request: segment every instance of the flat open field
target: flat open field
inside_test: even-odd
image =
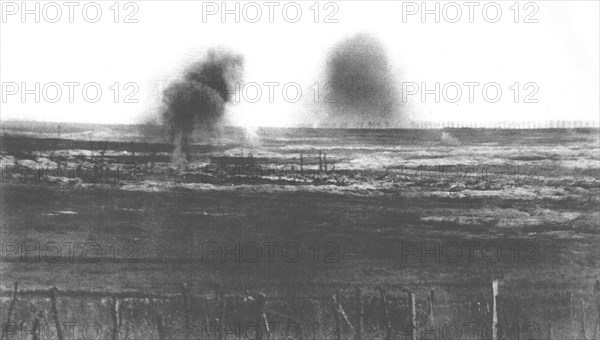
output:
[[[366,296],[378,296],[379,286],[395,297],[408,290],[416,295],[419,310],[425,309],[423,298],[435,289],[438,323],[477,321],[488,317],[492,280],[498,279],[500,295],[513,303],[507,320],[536,323],[535,338],[546,338],[551,324],[555,338],[577,338],[578,327],[565,315],[585,311],[589,337],[594,335],[598,314],[593,286],[600,276],[600,156],[598,129],[552,130],[327,130],[263,129],[237,140],[233,137],[213,147],[193,146],[187,167],[168,164],[170,146],[137,138],[135,132],[113,128],[108,134],[97,131],[64,131],[60,139],[50,134],[34,136],[5,132],[1,140],[3,172],[0,190],[2,257],[0,272],[4,296],[1,316],[4,321],[11,283],[18,281],[21,289],[58,289],[112,292],[179,293],[181,283],[187,283],[195,293],[211,295],[220,290],[233,294],[261,292],[269,296],[292,297],[327,296],[340,290],[343,304],[352,313],[351,295],[358,286]],[[14,313],[25,318],[27,305],[18,303]],[[76,174],[101,168],[102,176]]]

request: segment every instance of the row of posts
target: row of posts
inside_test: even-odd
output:
[[[353,325],[340,302],[339,292],[330,296],[330,305],[334,316],[335,326],[335,339],[341,340],[344,325],[353,330],[355,340],[364,340],[364,304],[361,290],[357,287],[355,296],[357,305],[356,318]],[[187,284],[182,284],[182,292],[185,335],[186,340],[193,338],[191,328],[190,294]],[[256,306],[256,315],[261,325],[266,331],[267,340],[270,338],[269,322],[266,312],[267,295],[259,294],[255,296]],[[394,339],[394,334],[387,295],[385,289],[379,288],[380,296],[382,303],[382,311],[386,333],[386,340]],[[406,296],[409,308],[409,325],[411,329],[407,338],[417,340],[417,318],[416,299],[413,293],[407,291]],[[492,340],[498,340],[498,280],[493,280],[492,285]],[[219,292],[219,298],[217,323],[219,327],[217,331],[218,340],[225,340],[224,327],[226,316],[227,299],[224,292]],[[119,336],[118,331],[121,324],[119,299],[115,295],[110,299],[111,303],[110,315],[113,325],[112,340],[118,340]],[[57,297],[58,291],[55,286],[50,291],[51,308],[56,329],[56,339],[65,340],[64,333],[60,323],[57,305]],[[17,299],[18,283],[15,281],[7,314],[6,327],[12,322],[12,317]],[[427,321],[433,325],[435,321],[434,316],[435,295],[432,289],[427,299]],[[587,340],[587,334],[585,308],[583,300],[581,300],[581,314],[579,319],[580,327],[580,339]],[[167,332],[164,322],[164,318],[158,313],[155,319],[159,340],[167,340]],[[34,317],[32,333],[34,340],[39,340],[39,331],[41,320],[41,316],[38,312]],[[600,339],[600,333],[599,329],[600,321],[599,317],[594,339]],[[548,339],[556,339],[551,326],[548,331]],[[595,294],[597,297],[600,292],[600,282],[596,281]],[[8,340],[8,331],[3,331],[3,340]],[[208,324],[208,316],[203,312],[204,321]],[[570,306],[570,322],[573,318],[572,306]],[[202,311],[207,310],[202,299]],[[600,301],[597,307],[600,316]]]

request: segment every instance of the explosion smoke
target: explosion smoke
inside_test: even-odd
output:
[[[398,108],[397,94],[395,88],[393,78],[383,46],[378,40],[366,34],[358,34],[336,45],[328,57],[327,70],[328,82],[332,84],[334,91],[335,102],[328,105],[329,116],[335,119],[365,122],[366,121],[389,121]]]
[[[197,62],[188,68],[183,79],[172,83],[163,93],[163,101],[165,108],[163,115],[163,120],[167,127],[171,140],[176,145],[173,154],[173,162],[181,162],[188,159],[189,153],[189,145],[190,139],[195,129],[199,128],[204,131],[214,131],[224,115],[225,111],[225,106],[231,99],[231,93],[241,75],[241,70],[243,66],[243,56],[229,52],[218,50],[210,50],[204,60]]]

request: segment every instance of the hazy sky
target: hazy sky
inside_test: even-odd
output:
[[[35,15],[29,13],[22,22],[20,2],[3,1],[0,31],[0,79],[2,83],[1,118],[106,123],[134,123],[147,116],[158,116],[162,89],[171,81],[180,77],[186,65],[202,57],[209,47],[223,46],[245,55],[244,83],[240,84],[240,102],[228,108],[228,116],[234,124],[249,125],[286,126],[306,122],[323,113],[323,96],[336,87],[326,89],[325,65],[329,48],[346,37],[363,31],[378,38],[385,47],[398,87],[399,98],[407,100],[402,112],[417,120],[475,122],[549,120],[599,120],[600,67],[599,46],[599,1],[552,1],[520,2],[517,9],[512,1],[484,2],[439,2],[440,22],[430,13],[422,23],[420,2],[360,1],[320,2],[316,24],[314,2],[273,2],[273,24],[269,19],[269,4],[240,2],[240,23],[230,13],[222,23],[220,2],[160,1],[121,2],[116,24],[114,2],[79,3],[70,19],[68,7],[56,2],[63,13],[57,23],[50,23],[57,15],[55,6],[40,1],[40,23],[35,22]],[[40,104],[33,94],[26,95],[23,103],[21,82],[30,90],[40,83]],[[287,103],[281,89],[288,83],[288,100],[296,99],[295,89],[299,86],[303,92],[296,103]],[[439,83],[439,104],[433,93],[421,98],[423,82],[430,91]],[[103,91],[96,103],[87,102],[81,91],[86,83],[90,102],[96,97],[95,86]],[[278,82],[271,104],[266,82]],[[75,82],[73,103],[69,103],[69,87],[65,82]],[[255,104],[256,85],[260,85],[262,96]],[[253,24],[257,7],[262,9],[262,17]],[[103,12],[93,24],[95,13],[98,6]],[[294,24],[295,13],[297,6],[303,11]],[[126,103],[125,96],[137,90],[129,99],[139,103]],[[58,83],[63,95],[57,99],[56,87]],[[434,9],[437,2],[427,2],[427,9]],[[138,23],[125,23],[126,16],[135,12],[129,19]],[[469,99],[469,88],[474,88],[472,104]],[[318,86],[320,96],[315,104],[315,90]],[[463,94],[456,100],[457,84]],[[495,101],[497,86],[503,94]],[[227,2],[227,8],[233,9],[236,2]],[[458,9],[463,15],[454,24]],[[487,83],[488,98],[481,91]],[[115,104],[116,84],[120,90]],[[87,17],[81,12],[86,3]],[[281,12],[286,4],[287,16]],[[480,83],[470,87],[464,83]],[[32,1],[27,8],[35,9]],[[498,6],[503,12],[497,17]]]

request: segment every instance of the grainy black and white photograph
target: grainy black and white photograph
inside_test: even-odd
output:
[[[317,0],[288,1],[112,0],[0,0],[0,304],[1,340],[600,340],[600,0],[409,1]]]

